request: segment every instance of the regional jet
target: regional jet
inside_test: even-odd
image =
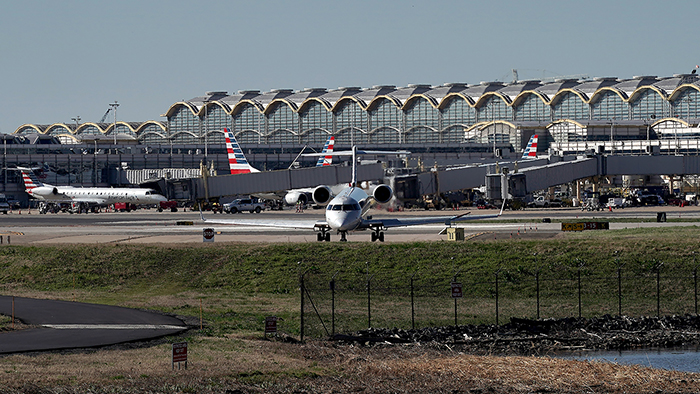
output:
[[[143,205],[158,204],[162,201],[167,201],[167,198],[157,193],[154,189],[136,188],[111,188],[89,187],[56,186],[40,182],[32,170],[28,168],[18,167],[21,172],[26,191],[30,196],[35,198],[45,204],[68,203],[78,203],[84,206],[101,206],[124,202],[139,205]]]
[[[352,155],[352,179],[351,184],[334,196],[330,187],[323,185],[316,187],[312,193],[312,197],[315,203],[325,207],[325,220],[317,221],[291,220],[268,220],[206,219],[200,211],[202,222],[211,223],[267,227],[303,229],[312,229],[317,232],[317,241],[330,241],[331,232],[335,232],[340,235],[340,241],[347,241],[347,232],[367,230],[371,230],[371,241],[384,241],[384,231],[390,228],[439,223],[443,223],[448,226],[460,221],[493,218],[499,217],[503,211],[503,205],[499,214],[490,215],[468,216],[469,212],[452,216],[376,219],[366,216],[374,202],[383,203],[389,202],[393,196],[393,191],[390,186],[384,184],[376,185],[366,191],[357,185],[357,155],[366,154],[406,154],[410,152],[362,151],[353,146],[352,150],[347,152],[334,152],[333,156]]]

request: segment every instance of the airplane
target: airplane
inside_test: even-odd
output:
[[[254,173],[260,171],[249,164],[232,131],[224,127],[225,138],[231,175],[232,174]],[[313,189],[307,188],[295,189],[286,191],[284,195],[264,193],[258,196],[269,199],[279,199],[281,195],[283,200],[288,205],[294,205],[300,200],[304,205],[310,201],[310,195]],[[331,135],[326,142],[317,162],[316,167],[328,166],[332,164],[332,155],[334,147],[335,137]]]
[[[226,128],[224,128],[224,132],[227,151],[230,170],[231,175],[232,174],[255,173],[260,171],[249,164],[243,152],[233,134],[233,133]]]
[[[325,220],[315,221],[291,220],[287,221],[267,220],[206,219],[200,210],[201,221],[207,223],[241,225],[298,229],[312,229],[317,232],[317,241],[329,242],[332,231],[340,235],[340,242],[346,242],[348,232],[354,231],[371,230],[371,242],[379,241],[384,242],[384,231],[390,228],[439,223],[443,223],[447,226],[451,226],[455,222],[499,217],[502,213],[505,205],[504,201],[500,213],[490,215],[468,216],[469,212],[452,216],[375,219],[366,215],[374,202],[387,203],[393,198],[393,191],[390,186],[383,184],[377,185],[370,189],[370,195],[357,184],[357,154],[406,154],[410,152],[362,151],[353,146],[351,151],[333,153],[334,156],[347,155],[352,155],[352,182],[338,194],[334,196],[330,188],[324,184],[315,188],[312,194],[314,202],[319,205],[326,206],[325,213]]]
[[[536,159],[537,157],[537,150],[538,136],[539,135],[535,134],[529,140],[525,150],[524,149],[523,155],[520,159]]]
[[[123,202],[141,205],[158,204],[162,201],[167,201],[167,198],[157,193],[153,189],[137,188],[113,188],[91,187],[56,186],[41,182],[30,168],[18,167],[21,172],[26,192],[31,196],[41,201],[44,206],[44,214],[46,204],[75,203],[79,203],[81,207],[90,206],[100,206]]]

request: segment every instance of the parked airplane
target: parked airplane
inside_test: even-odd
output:
[[[162,201],[167,201],[167,198],[157,193],[153,189],[137,188],[115,188],[56,186],[41,182],[31,169],[27,168],[17,167],[21,171],[26,193],[42,202],[45,207],[46,204],[67,203],[80,203],[82,208],[106,205],[125,202],[140,205],[158,204]]]
[[[521,159],[536,159],[537,157],[537,151],[538,135],[534,134],[530,139],[523,153],[523,155]]]
[[[454,216],[400,218],[374,219],[366,215],[374,202],[385,203],[389,202],[393,196],[393,190],[387,185],[383,184],[375,186],[368,192],[357,186],[357,171],[356,166],[358,154],[404,154],[409,152],[362,151],[353,146],[352,150],[348,152],[334,152],[333,156],[352,154],[352,180],[349,186],[344,189],[334,197],[331,190],[327,185],[322,185],[315,188],[312,194],[313,199],[317,204],[326,206],[325,213],[325,221],[299,221],[295,220],[283,221],[246,220],[230,219],[206,219],[200,211],[201,219],[206,223],[213,223],[267,227],[307,229],[312,229],[317,232],[317,241],[330,241],[330,232],[337,232],[340,236],[340,241],[347,241],[347,233],[351,231],[370,230],[372,242],[377,241],[384,242],[384,231],[389,228],[438,223],[443,223],[448,226],[459,221],[492,218],[500,216],[504,210],[502,206],[500,213],[491,215],[467,216],[469,212]]]
[[[231,175],[232,174],[254,173],[260,171],[249,164],[233,133],[225,127],[224,131]],[[282,195],[272,195],[268,193],[261,195],[262,198],[275,199],[282,198],[287,205],[295,205],[300,199],[303,204],[309,203],[311,192],[313,192],[313,188],[303,188],[301,189],[295,189],[287,191]],[[316,167],[328,166],[332,164],[332,155],[334,147],[334,136],[330,136],[326,142],[317,162]]]

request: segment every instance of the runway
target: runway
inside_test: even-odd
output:
[[[143,243],[162,244],[203,243],[202,228],[213,228],[215,232],[214,242],[316,242],[316,234],[311,230],[300,230],[214,224],[206,224],[201,221],[199,212],[158,212],[154,210],[140,210],[131,212],[76,214],[61,213],[40,215],[36,211],[0,215],[0,233],[4,246],[9,242],[13,245],[109,243]],[[561,234],[561,223],[543,223],[543,219],[569,220],[644,219],[643,223],[610,223],[610,229],[645,227],[683,226],[700,224],[700,207],[687,207],[664,206],[620,209],[612,211],[583,211],[574,208],[532,209],[517,211],[506,211],[498,220],[460,222],[457,226],[465,229],[465,234],[493,233],[495,238],[507,236],[511,233],[531,231],[543,237]],[[414,227],[392,228],[386,232],[386,242],[436,241],[446,240],[447,236],[439,234],[445,225],[423,225]],[[259,214],[241,213],[232,215],[204,212],[205,218],[287,219],[322,220],[325,211],[310,209],[298,214],[293,209],[282,211],[266,211]],[[431,211],[418,210],[398,212],[374,211],[369,213],[376,218],[399,216],[451,216],[465,211]],[[349,241],[369,242],[369,231],[349,233]],[[658,212],[664,212],[668,220],[674,219],[695,220],[699,222],[655,222]],[[472,209],[474,215],[495,212]],[[338,240],[334,233],[331,241]]]

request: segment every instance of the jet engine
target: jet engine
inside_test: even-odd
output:
[[[321,205],[326,205],[332,198],[333,194],[331,190],[328,186],[322,185],[315,188],[312,194],[313,199],[316,204]]]
[[[387,185],[382,184],[375,187],[372,194],[375,201],[379,203],[387,203],[392,199],[393,195],[393,191],[391,187]]]
[[[293,191],[288,193],[284,196],[284,200],[287,205],[295,205],[299,200],[302,204],[306,204],[309,202],[310,198],[309,193],[296,191]]]

